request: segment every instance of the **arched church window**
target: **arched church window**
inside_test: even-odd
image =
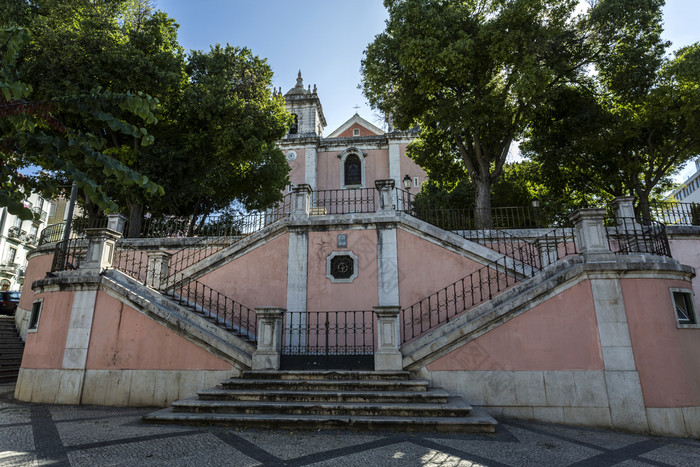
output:
[[[361,162],[359,156],[353,154],[349,154],[345,160],[344,165],[344,183],[346,186],[351,185],[361,185],[362,183]]]
[[[293,118],[293,122],[290,128],[289,133],[290,134],[297,134],[298,132],[298,118],[297,114],[292,114]]]

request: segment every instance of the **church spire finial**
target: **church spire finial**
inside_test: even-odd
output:
[[[302,77],[301,70],[299,70],[297,80],[296,87],[302,87],[303,89],[303,81]]]

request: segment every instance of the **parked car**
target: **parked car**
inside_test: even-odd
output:
[[[2,291],[0,294],[0,314],[4,314],[12,316],[15,312],[20,298],[20,291]]]

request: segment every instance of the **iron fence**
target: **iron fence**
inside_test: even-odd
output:
[[[148,251],[135,248],[129,245],[123,241],[119,241],[115,249],[114,257],[112,267],[124,273],[137,280],[141,283],[152,287],[157,284],[154,279],[160,280],[160,277],[154,278],[154,271],[149,271],[149,258]]]
[[[52,262],[51,272],[70,270],[78,269],[85,261],[87,257],[88,243],[87,239],[81,238],[69,238],[68,240],[57,242],[54,249],[54,254]]]
[[[176,287],[165,290],[164,294],[172,298],[180,304],[204,316],[217,325],[242,338],[252,341],[256,341],[257,317],[254,310],[244,305],[198,281],[188,279],[181,281]]]
[[[375,326],[375,317],[373,311],[313,311],[285,312],[281,364],[284,369],[305,368],[373,368],[373,357],[375,346],[374,330]]]
[[[657,221],[669,225],[700,225],[700,203],[663,202],[652,202],[650,205],[651,217]]]
[[[249,235],[290,215],[292,208],[292,194],[286,194],[282,200],[266,210],[237,214],[217,214],[204,216],[198,219],[191,216],[147,216],[142,219],[139,237],[148,238],[213,236],[234,237]],[[130,231],[127,227],[126,232]]]
[[[312,197],[312,214],[339,214],[362,213],[371,213],[377,211],[377,190],[374,188],[361,188],[357,189],[345,189],[321,190],[313,192]]]
[[[401,338],[404,343],[412,340],[426,333],[432,329],[453,319],[511,287],[518,282],[512,270],[506,263],[506,258],[502,258],[495,263],[485,266],[410,306],[401,310]]]
[[[641,222],[635,218],[610,218],[606,220],[606,224],[610,226],[606,228],[608,244],[612,252],[616,254],[623,254],[646,253],[655,255],[671,257],[670,247],[666,233],[665,224],[654,220],[646,220]]]

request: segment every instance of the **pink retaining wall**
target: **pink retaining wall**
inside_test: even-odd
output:
[[[282,307],[286,306],[288,235],[285,234],[250,251],[219,268],[202,277],[199,281],[231,298],[245,306],[252,308],[263,306],[275,306]]]
[[[591,288],[587,280],[570,288],[446,355],[428,365],[430,371],[461,370],[498,370],[521,371],[578,370],[600,370],[604,369]]]
[[[454,282],[483,267],[484,265],[453,252],[402,229],[397,229],[398,259],[400,303],[403,308],[410,306]]]
[[[25,310],[31,310],[35,295],[31,287],[33,282],[37,280],[45,277],[47,272],[51,270],[53,259],[53,254],[40,254],[31,258],[28,262],[25,278],[22,289],[20,300],[18,306]]]
[[[141,370],[231,370],[231,365],[133,309],[107,294],[99,291],[97,297],[86,366],[87,369],[102,370],[126,369]]]
[[[35,369],[53,369],[62,368],[63,359],[74,296],[74,291],[59,292],[38,294],[35,298],[44,298],[39,324],[36,332],[28,332],[25,345],[21,367]],[[32,309],[30,303],[28,309]]]
[[[700,239],[691,237],[687,238],[673,239],[669,240],[670,247],[673,257],[681,263],[694,267],[696,272],[700,272]],[[695,295],[695,308],[700,313],[700,273],[692,279],[692,285]]]
[[[350,230],[348,231],[310,232],[309,236],[307,306],[308,311],[334,311],[371,310],[378,302],[377,273],[377,254],[376,249],[377,235],[375,230]],[[334,251],[352,251],[358,258],[358,275],[352,283],[332,283],[330,279],[326,277],[326,258]],[[337,248],[337,234],[346,234],[348,248]]]
[[[646,407],[677,407],[700,406],[700,329],[677,329],[675,313],[672,305],[669,287],[687,288],[688,282],[654,279],[629,279],[622,281],[622,288],[635,361],[640,377]]]

